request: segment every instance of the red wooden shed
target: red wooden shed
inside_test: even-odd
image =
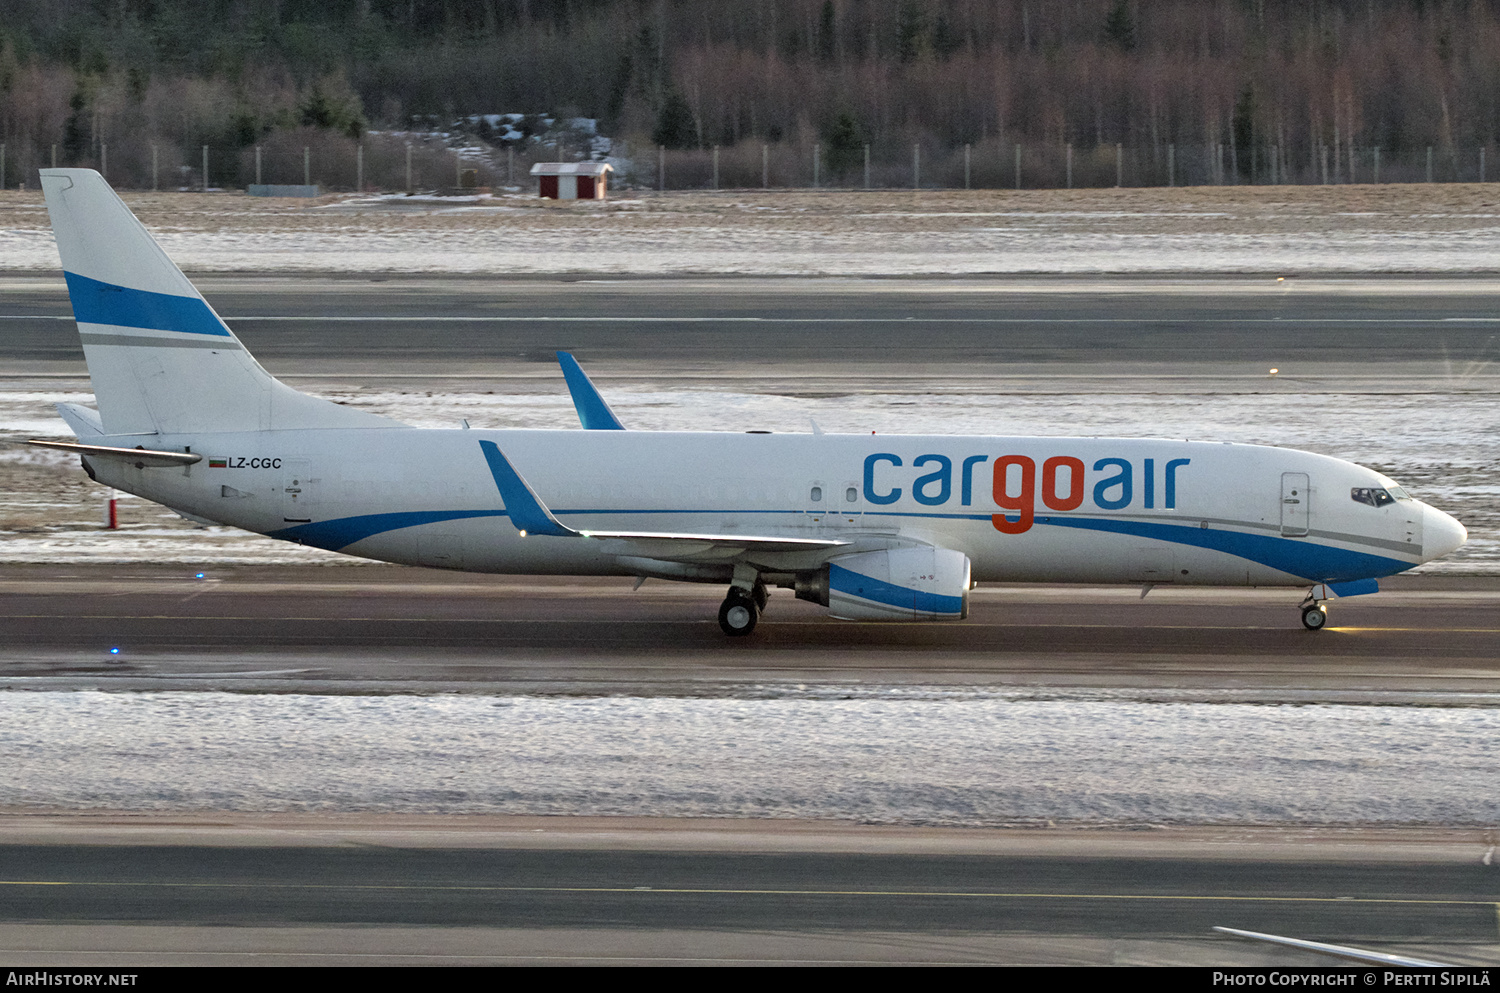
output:
[[[614,171],[612,165],[596,162],[579,162],[575,163],[536,163],[531,170],[531,174],[539,178],[539,193],[542,198],[561,199],[606,199],[607,189],[607,174]]]

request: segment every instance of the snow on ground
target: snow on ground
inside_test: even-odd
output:
[[[1500,271],[1500,190],[1484,183],[1431,185],[1312,187],[1209,187],[1137,190],[1011,191],[826,191],[624,192],[608,203],[544,201],[523,193],[481,198],[329,197],[293,203],[236,194],[125,194],[125,198],[176,261],[189,271],[268,271],[531,273],[587,271],[602,274],[703,273],[806,275],[1255,271],[1284,273]],[[0,192],[0,256],[9,270],[56,270],[58,263],[39,193]]]
[[[789,818],[974,826],[1066,821],[1089,824],[1404,824],[1493,825],[1500,814],[1493,773],[1500,756],[1500,711],[1495,708],[1148,702],[1082,693],[899,689],[875,686],[832,693],[786,688],[742,698],[247,695],[216,692],[0,692],[0,807],[141,810],[346,811]]]

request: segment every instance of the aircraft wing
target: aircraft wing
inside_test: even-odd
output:
[[[92,445],[76,443],[29,440],[27,444],[38,447],[55,449],[86,456],[110,458],[132,463],[139,467],[162,467],[191,465],[201,461],[203,456],[196,453],[176,452]]]
[[[1238,937],[1266,942],[1328,955],[1338,958],[1373,964],[1379,964],[1410,968],[1458,968],[1454,964],[1386,953],[1376,952],[1349,946],[1343,946],[1244,930],[1215,926],[1214,931]]]
[[[572,354],[559,350],[556,354],[582,426],[586,430],[624,430],[624,427]]]
[[[494,442],[481,440],[480,445],[512,522],[523,536],[538,535],[591,538],[656,544],[661,550],[652,552],[652,557],[663,557],[661,551],[672,557],[670,550],[674,545],[684,555],[697,555],[710,550],[721,551],[732,549],[764,551],[794,551],[841,547],[849,542],[833,539],[695,533],[614,531],[569,528],[558,521],[509,462]]]

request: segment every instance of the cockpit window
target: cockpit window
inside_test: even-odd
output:
[[[1385,506],[1395,502],[1395,498],[1389,490],[1384,488],[1364,487],[1356,487],[1351,490],[1351,498],[1356,502],[1366,504],[1373,507]],[[1405,496],[1403,490],[1401,495]]]
[[[1387,488],[1392,497],[1397,500],[1411,500],[1412,498],[1404,488],[1397,486],[1392,486]]]

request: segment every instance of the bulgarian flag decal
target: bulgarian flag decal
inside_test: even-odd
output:
[[[223,457],[215,458],[210,456],[209,461],[209,468],[223,468],[227,467],[227,459]]]

